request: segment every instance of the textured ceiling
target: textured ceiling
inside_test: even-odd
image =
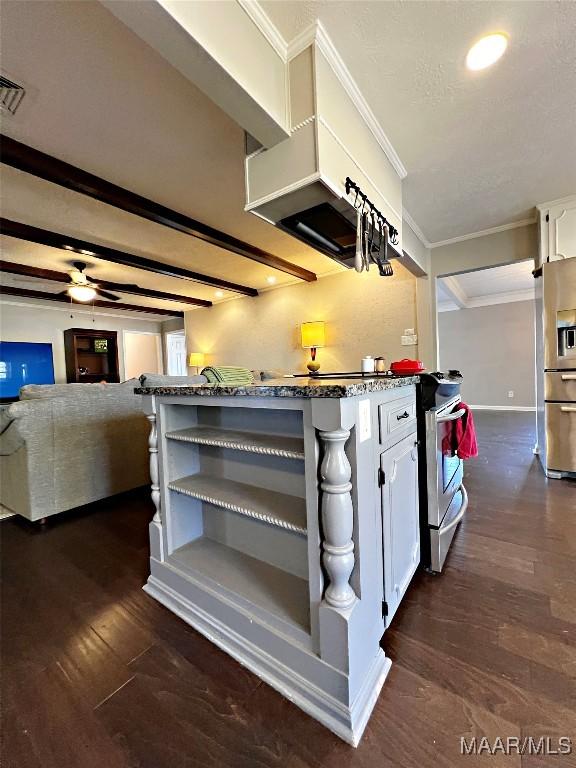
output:
[[[30,2],[3,3],[1,32],[3,73],[27,87],[27,93],[16,116],[3,119],[3,133],[271,252],[319,274],[335,270],[334,262],[244,210],[244,131],[163,59],[97,2]],[[275,277],[277,285],[296,282],[291,276],[11,168],[2,165],[2,212],[5,217],[164,261],[259,289],[268,287],[267,277]],[[238,294],[226,293],[218,299],[216,289],[174,278],[165,278],[104,262],[94,263],[92,273],[102,279],[135,282],[139,285],[219,301]],[[9,240],[5,244],[4,258],[54,269],[64,269],[68,254],[59,250]],[[132,297],[131,303],[142,303],[139,297]]]
[[[576,193],[576,2],[475,2],[393,2],[282,0],[263,0],[260,4],[288,42],[317,18],[321,21],[409,173],[403,184],[404,205],[430,242],[435,242],[531,217],[533,205]],[[509,49],[501,61],[485,71],[472,73],[465,69],[465,56],[470,44],[485,33],[500,30],[510,34]]]
[[[450,287],[455,288],[463,299],[471,305],[487,303],[497,303],[501,300],[511,300],[515,298],[519,300],[526,300],[534,292],[533,261],[530,260],[507,265],[455,275],[448,278],[438,278],[437,283],[437,296],[439,304],[439,309],[453,309],[457,308],[450,291]]]

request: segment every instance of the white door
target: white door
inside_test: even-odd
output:
[[[167,374],[173,376],[187,376],[186,353],[186,340],[184,331],[179,331],[166,334],[167,368]]]
[[[155,333],[124,331],[123,337],[124,347],[124,379],[138,378],[142,373],[162,373],[161,334]]]

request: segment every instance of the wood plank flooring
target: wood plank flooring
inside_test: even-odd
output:
[[[471,508],[458,533],[445,572],[438,578],[419,572],[382,643],[394,664],[359,749],[348,747],[142,592],[148,566],[147,524],[153,513],[147,495],[136,493],[56,518],[43,530],[15,517],[0,523],[2,546],[2,767],[7,768],[190,768],[219,767],[292,768],[443,767],[476,765],[562,768],[576,765],[576,482],[546,480],[533,457],[533,415],[482,413],[476,416],[482,455],[465,466]],[[570,736],[574,743],[573,756],[461,755],[460,737]]]

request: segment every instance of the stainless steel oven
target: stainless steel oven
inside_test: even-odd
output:
[[[451,432],[455,421],[463,416],[466,411],[459,407],[461,400],[459,392],[462,377],[456,371],[445,375],[440,373],[426,374],[421,377],[418,413],[421,458],[420,497],[423,565],[435,573],[441,571],[458,524],[465,515],[468,504],[468,497],[463,482],[463,462],[452,450]]]
[[[468,503],[467,494],[463,484],[463,461],[457,455],[453,455],[450,434],[453,427],[453,422],[462,417],[465,411],[459,407],[461,399],[459,395],[446,404],[426,412],[426,460],[427,464],[428,520],[430,540],[430,570],[441,571],[449,548],[458,524],[465,514]]]

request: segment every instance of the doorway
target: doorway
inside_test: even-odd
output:
[[[124,379],[138,378],[142,373],[163,373],[163,366],[161,344],[161,334],[152,332],[124,331],[123,336],[124,368]]]
[[[438,346],[440,370],[458,369],[463,373],[462,396],[473,409],[500,411],[535,411],[535,370],[534,290],[533,265],[532,260],[455,274],[437,278],[437,310]]]
[[[186,353],[186,339],[184,330],[177,331],[166,333],[167,374],[171,376],[187,376]]]

